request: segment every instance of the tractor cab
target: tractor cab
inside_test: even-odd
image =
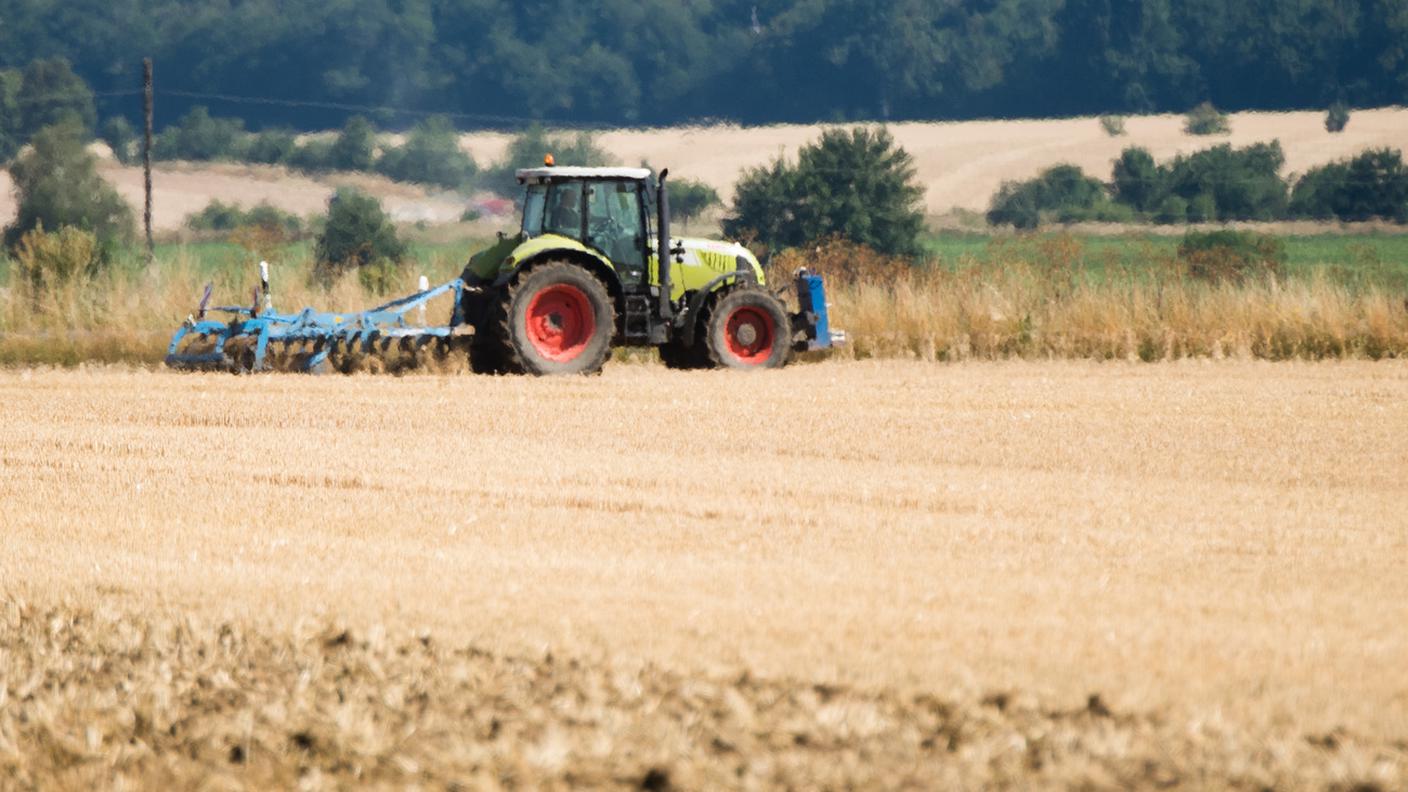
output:
[[[645,284],[650,239],[646,192],[651,171],[637,168],[595,168],[545,167],[519,171],[518,176],[525,186],[522,232],[525,239],[551,234],[577,241],[614,264],[622,285],[628,288],[639,288]]]

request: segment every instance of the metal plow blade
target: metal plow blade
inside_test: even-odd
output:
[[[416,368],[452,369],[465,364],[470,336],[459,331],[464,329],[459,306],[464,284],[459,278],[429,289],[423,278],[421,291],[366,311],[354,313],[322,312],[309,308],[293,315],[273,312],[268,292],[267,270],[261,267],[265,310],[259,310],[260,294],[256,291],[254,307],[223,306],[208,309],[231,316],[227,321],[205,319],[211,289],[208,285],[197,314],[188,318],[173,336],[164,362],[170,367],[185,370],[216,370],[244,373],[268,371],[353,373],[359,371],[394,373]],[[424,326],[422,309],[430,300],[452,293],[455,307],[449,325]],[[421,324],[408,323],[406,314],[417,310],[422,318]]]

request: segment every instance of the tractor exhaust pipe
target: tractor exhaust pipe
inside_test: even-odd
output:
[[[668,168],[660,170],[657,180],[657,253],[660,288],[659,303],[660,318],[667,321],[673,318],[673,310],[671,298],[671,264],[669,224],[670,216],[666,183]]]

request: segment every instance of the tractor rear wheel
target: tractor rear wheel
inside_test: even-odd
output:
[[[615,327],[614,303],[602,282],[584,268],[565,261],[552,261],[525,271],[506,289],[499,318],[498,346],[508,369],[536,375],[559,374],[590,374],[599,372],[608,356]]]
[[[739,369],[777,368],[786,364],[791,354],[791,326],[782,301],[769,292],[755,288],[735,290],[719,300],[708,317],[706,338],[709,357],[718,366]]]

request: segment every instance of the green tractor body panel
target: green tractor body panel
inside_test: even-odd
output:
[[[711,290],[727,285],[733,285],[733,279],[720,279],[720,277],[740,270],[751,271],[753,278],[760,284],[766,284],[763,269],[754,255],[745,247],[736,243],[694,238],[671,238],[676,245],[683,248],[683,255],[676,255],[671,274],[672,299],[679,300],[688,292],[694,292],[707,288]],[[658,257],[652,254],[649,259],[649,272],[652,285],[659,285]]]
[[[742,268],[750,271],[759,284],[766,283],[763,269],[753,254],[740,244],[712,240],[672,238],[684,252],[677,254],[672,276],[672,299],[679,300],[687,293],[707,288],[711,290],[731,283],[730,278],[720,280],[720,276],[731,274]],[[510,275],[525,263],[551,257],[555,254],[585,255],[594,258],[613,271],[617,269],[614,263],[602,253],[575,239],[554,234],[544,234],[527,240],[520,234],[506,237],[490,247],[476,254],[470,259],[466,270],[481,282],[494,282]],[[651,254],[648,260],[650,285],[659,285],[658,256]]]

